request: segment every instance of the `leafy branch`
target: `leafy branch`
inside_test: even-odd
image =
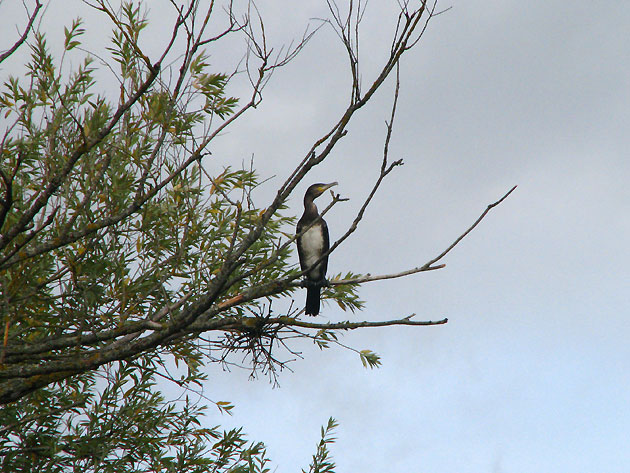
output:
[[[334,473],[335,464],[330,456],[329,446],[335,442],[334,431],[338,426],[337,422],[334,418],[330,417],[326,426],[321,428],[321,438],[317,445],[317,450],[312,459],[308,472],[311,473]],[[302,473],[306,473],[306,471],[302,469]]]

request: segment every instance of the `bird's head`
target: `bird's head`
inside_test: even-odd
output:
[[[310,186],[307,191],[305,195],[305,200],[312,200],[322,195],[325,191],[338,184],[337,182],[327,184],[321,183],[317,183]]]

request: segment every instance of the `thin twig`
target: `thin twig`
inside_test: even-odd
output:
[[[446,264],[435,265],[435,263],[442,259],[447,254],[469,234],[485,217],[492,209],[502,203],[517,187],[516,185],[497,201],[487,206],[487,207],[474,223],[440,254],[426,263],[422,266],[392,274],[380,275],[374,276],[368,275],[356,278],[341,280],[335,280],[329,281],[329,284],[334,286],[348,284],[357,284],[379,280],[387,279],[391,279],[403,277],[417,273],[445,268]]]
[[[479,224],[490,211],[492,209],[502,203],[517,187],[517,185],[515,185],[502,197],[497,201],[487,206],[485,210],[473,224],[462,234],[447,248],[439,255],[425,264],[423,267],[431,266],[435,263],[441,259],[447,254],[464,238]]]
[[[416,273],[436,270],[443,269],[447,264],[439,264],[441,265],[427,267],[423,266],[396,273],[390,274],[377,275],[373,276],[369,274],[359,277],[340,280],[329,280],[327,285],[334,286],[356,284],[381,280],[392,279],[408,276]]]
[[[26,27],[23,33],[10,49],[1,54],[0,55],[0,63],[2,62],[10,56],[23,44],[27,37],[31,29],[34,22],[39,11],[43,7],[42,3],[38,0],[36,0],[36,4],[35,9],[30,16]]]

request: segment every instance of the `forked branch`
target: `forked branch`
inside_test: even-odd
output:
[[[357,284],[379,280],[398,278],[421,272],[430,271],[444,268],[446,264],[434,265],[445,256],[467,236],[486,216],[492,209],[502,203],[517,187],[515,184],[507,193],[494,203],[488,205],[487,207],[474,223],[440,254],[427,262],[422,266],[392,274],[379,275],[373,276],[369,274],[365,276],[343,280],[335,280],[329,281],[329,284],[334,286],[348,284]]]

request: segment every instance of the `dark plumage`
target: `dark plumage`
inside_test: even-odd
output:
[[[320,217],[314,200],[327,190],[338,183],[334,182],[330,184],[317,183],[309,187],[304,197],[304,212],[297,225],[297,244],[301,270],[308,270],[305,274],[305,280],[307,288],[307,294],[305,310],[306,315],[318,315],[320,307],[320,290],[325,281],[328,262],[328,255],[318,263],[314,264],[329,248],[329,235],[326,222]],[[300,234],[307,228],[306,232]]]

